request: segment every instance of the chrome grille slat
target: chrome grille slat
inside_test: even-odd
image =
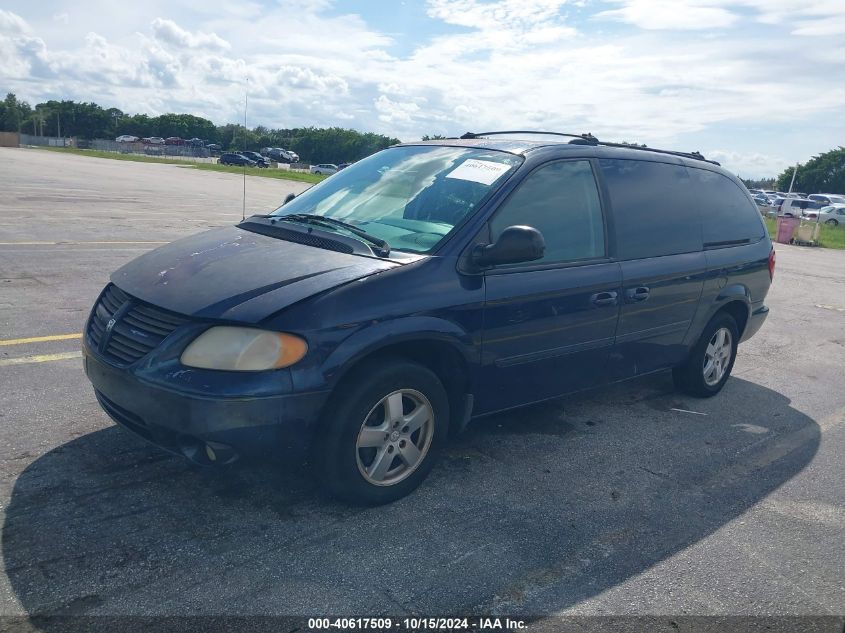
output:
[[[123,345],[123,346],[135,351],[142,355],[147,353],[151,347],[147,345],[139,343],[117,332],[113,332],[112,340],[118,342]]]
[[[141,359],[154,349],[171,333],[179,326],[186,323],[188,319],[141,302],[122,291],[110,283],[103,292],[90,317],[87,333],[91,348],[96,350],[111,363],[120,366],[129,365]],[[109,332],[108,322],[114,318],[115,322]],[[105,337],[105,350],[99,349]],[[119,318],[115,318],[115,314],[120,314]]]
[[[150,306],[139,304],[132,307],[133,312],[139,313],[161,323],[164,325],[170,325],[174,327],[184,323],[188,320],[176,315],[164,312]]]
[[[152,323],[150,318],[141,316],[137,311],[130,310],[130,312],[126,314],[123,320],[131,325],[166,336],[171,330],[170,328],[162,327],[160,324]]]

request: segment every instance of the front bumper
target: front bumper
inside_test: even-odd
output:
[[[302,457],[310,443],[316,421],[328,395],[327,391],[254,396],[233,394],[232,381],[249,380],[248,376],[234,372],[216,372],[222,380],[232,377],[220,396],[208,392],[200,394],[174,389],[146,380],[131,368],[116,368],[99,359],[87,346],[83,345],[84,370],[94,387],[100,405],[115,422],[151,443],[200,464],[229,463],[243,456],[282,456],[286,458]]]

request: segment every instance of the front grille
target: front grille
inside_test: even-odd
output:
[[[172,332],[179,326],[186,322],[186,318],[142,302],[128,295],[113,284],[109,284],[102,293],[91,314],[87,330],[90,346],[112,363],[121,366],[126,366],[140,359],[154,349]]]

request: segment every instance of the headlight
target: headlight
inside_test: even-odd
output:
[[[208,369],[242,371],[259,371],[287,367],[299,361],[307,352],[307,345],[304,340],[294,335],[244,327],[216,326],[206,331],[189,344],[180,358],[182,365]]]

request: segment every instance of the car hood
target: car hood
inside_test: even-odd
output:
[[[291,242],[250,232],[233,226],[209,231],[180,240],[146,253],[117,270],[110,278],[118,287],[136,298],[162,308],[185,315],[257,323],[274,313],[301,300],[339,285],[400,265],[396,262],[336,252]]]

